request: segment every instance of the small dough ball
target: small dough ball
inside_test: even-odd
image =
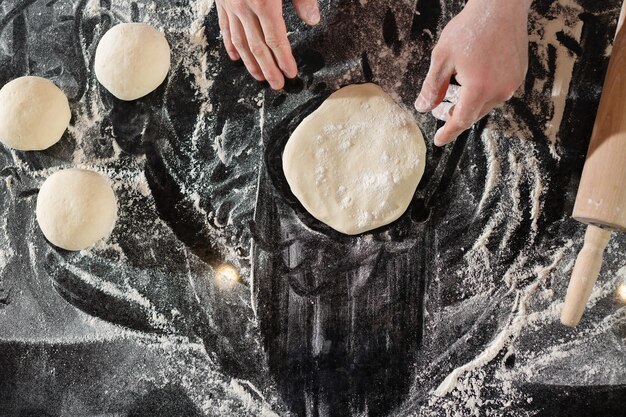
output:
[[[42,150],[48,148],[58,142],[69,124],[71,117],[71,113],[67,97],[55,84],[44,78],[33,76],[25,76],[10,81],[0,89],[0,142],[12,148],[23,151]]]
[[[338,231],[350,235],[362,233],[385,225],[394,221],[406,211],[424,171],[426,146],[420,130],[411,114],[399,105],[375,83],[346,86],[330,95],[320,107],[302,121],[286,144],[283,155],[283,169],[288,183],[293,193],[311,215]]]
[[[121,100],[134,100],[144,96],[156,89],[166,78],[170,65],[170,48],[164,35],[150,25],[142,23],[124,23],[114,26],[105,33],[97,46],[94,66],[97,79],[108,91]]]
[[[115,195],[107,180],[96,172],[80,169],[66,169],[53,174],[44,182],[38,194],[36,210],[36,217],[39,225],[44,235],[52,244],[67,250],[81,250],[91,246],[101,239],[108,236],[113,229],[117,218],[117,204]]]

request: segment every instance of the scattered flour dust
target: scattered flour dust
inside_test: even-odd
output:
[[[532,221],[531,228],[533,233],[536,235],[538,231],[538,222],[540,218],[543,205],[542,197],[544,192],[544,185],[540,171],[539,165],[536,157],[532,154],[532,150],[529,150],[530,156],[527,160],[529,170],[534,173],[533,178],[533,185],[531,198],[532,204],[530,216]]]
[[[566,101],[569,93],[576,56],[557,40],[558,32],[564,32],[579,43],[581,38],[583,22],[578,15],[583,11],[581,6],[574,0],[559,0],[552,5],[553,10],[568,9],[569,13],[555,13],[556,18],[535,18],[538,25],[543,29],[539,32],[530,32],[529,40],[537,45],[543,62],[548,62],[548,51],[550,45],[556,49],[556,66],[552,91],[552,116],[545,127],[545,133],[549,140],[551,154],[556,160],[560,159],[557,149],[558,138],[558,131],[563,120]],[[566,16],[565,21],[562,16]]]
[[[144,309],[146,316],[155,327],[165,331],[173,331],[171,324],[167,317],[163,316],[152,303],[151,301],[141,294],[134,288],[130,286],[120,286],[109,281],[99,279],[88,272],[77,267],[68,262],[63,266],[88,285],[98,289],[108,295],[117,299],[126,300],[134,305],[137,305]]]
[[[488,246],[493,236],[502,236],[499,246],[500,250],[505,250],[524,219],[530,217],[531,225],[527,246],[532,245],[536,238],[543,205],[543,195],[546,181],[542,172],[532,143],[523,141],[513,136],[506,161],[499,154],[499,142],[509,136],[507,132],[498,132],[490,121],[480,137],[485,146],[487,173],[484,187],[474,216],[485,216],[485,208],[494,189],[502,182],[510,185],[499,200],[481,232],[464,256],[466,267],[456,272],[462,281],[460,287],[469,288],[476,292],[487,291],[491,281],[487,277],[492,274],[492,263],[497,260],[498,254],[491,252]],[[521,195],[522,188],[531,190],[528,194]],[[529,204],[521,204],[524,197]],[[529,212],[523,209],[529,205]]]
[[[212,237],[214,241],[220,244],[223,249],[223,262],[229,263],[235,267],[241,272],[248,272],[241,264],[241,255],[237,253],[237,249],[230,244],[224,236],[216,232]],[[206,218],[210,218],[212,213],[207,213],[200,205],[201,197],[198,191],[193,191],[189,197],[193,204],[195,209]],[[226,224],[220,224],[216,223],[216,226],[221,227],[233,224],[232,218],[229,214]]]
[[[485,387],[484,381],[486,374],[484,367],[492,362],[500,354],[508,349],[512,349],[512,345],[531,320],[536,320],[536,315],[528,310],[528,304],[548,278],[557,268],[572,248],[571,240],[558,249],[551,255],[551,263],[546,266],[535,266],[533,273],[535,279],[529,286],[520,289],[516,288],[517,280],[510,277],[507,281],[510,287],[509,291],[515,291],[515,298],[508,321],[499,332],[480,354],[467,363],[454,369],[432,393],[433,395],[429,400],[429,407],[437,404],[446,411],[447,415],[464,416],[468,415],[475,416],[483,415],[483,406],[494,401],[483,398],[481,394]],[[503,378],[499,381],[498,388],[513,401],[517,394],[509,379]],[[498,404],[500,409],[508,404]],[[549,319],[554,319],[551,314]],[[452,398],[446,397],[451,394]]]
[[[200,110],[196,119],[196,123],[192,137],[192,141],[195,145],[205,131],[207,114],[212,112],[212,106],[208,98],[209,91],[214,81],[206,76],[209,71],[208,60],[207,41],[204,29],[204,22],[206,17],[214,4],[214,0],[197,0],[196,2],[192,2],[193,18],[189,31],[189,47],[190,51],[184,55],[183,64],[188,73],[192,74],[196,87],[196,93],[201,101]]]
[[[256,394],[264,400],[260,411],[262,417],[276,417],[280,416],[270,409],[267,402],[260,391],[249,382],[244,380],[232,379],[229,384],[234,394],[238,396],[246,407],[250,409],[254,408],[256,406],[257,402],[252,396],[248,390],[252,390]]]
[[[478,205],[477,214],[481,213],[486,201],[493,191],[497,187],[499,178],[501,174],[501,166],[497,154],[498,138],[495,131],[491,129],[485,129],[481,137],[486,149],[487,155],[487,166],[488,172],[482,197]]]
[[[0,272],[2,272],[6,266],[7,266],[9,261],[15,254],[14,250],[10,248],[6,249],[0,249]]]
[[[503,248],[525,216],[531,217],[531,233],[527,246],[533,245],[542,211],[545,182],[531,142],[513,146],[504,161],[499,158],[499,139],[489,126],[482,135],[487,161],[487,173],[484,190],[478,205],[478,213],[483,213],[494,190],[501,181],[511,185],[509,200],[499,203],[479,237],[465,256],[467,267],[463,272],[464,284],[475,287],[484,281],[481,274],[488,273],[494,255],[487,248],[491,236],[501,228],[505,228]],[[574,249],[571,239],[553,251],[549,264],[528,270],[527,257],[519,256],[515,266],[502,279],[515,298],[506,323],[477,357],[453,370],[435,389],[429,405],[454,397],[456,415],[481,415],[481,408],[488,401],[482,397],[486,373],[483,367],[492,362],[500,353],[509,348],[524,329],[557,318],[561,301],[556,300],[541,311],[529,311],[528,305],[533,297],[539,295],[543,284]],[[276,416],[260,391],[247,381],[229,378],[217,372],[202,344],[187,340],[139,334],[111,325],[110,335],[125,335],[143,340],[149,348],[161,352],[171,359],[162,366],[160,384],[164,385],[183,377],[183,386],[193,400],[209,413],[221,408],[224,413],[232,412],[231,403],[243,404],[244,409],[254,410],[257,415]],[[181,64],[193,78],[201,107],[193,133],[194,144],[205,132],[207,114],[212,111],[208,97],[213,82],[210,76],[210,52],[206,51],[207,41],[204,32],[204,19],[213,6],[214,0],[199,0],[191,3],[187,27],[172,29],[184,33],[184,39],[176,47],[183,49]],[[147,198],[151,193],[141,167],[145,160],[135,159],[136,166],[122,173],[106,165],[119,158],[121,151],[114,142],[114,155],[109,159],[92,162],[85,152],[90,132],[96,130],[103,118],[99,110],[102,106],[96,93],[90,101],[78,104],[80,108],[69,129],[70,134],[77,144],[72,161],[78,166],[96,170],[114,179],[116,191],[132,190]],[[582,23],[578,20],[566,20],[541,18],[539,23],[545,27],[545,34],[531,34],[531,38],[547,55],[548,45],[555,46],[557,52],[555,82],[552,88],[554,111],[544,130],[549,139],[553,157],[557,159],[558,129],[563,119],[575,57],[557,41],[556,33],[562,29],[577,42],[581,39]],[[67,264],[68,268],[80,279],[106,293],[142,307],[155,326],[168,331],[171,325],[168,319],[145,297],[133,288],[100,281],[77,267]],[[613,292],[616,279],[626,280],[626,267],[619,270],[615,279],[596,286],[591,296],[590,307]],[[118,244],[101,242],[93,249],[114,251],[122,258],[126,256]],[[393,176],[383,179],[363,177],[364,187],[385,186],[384,181],[393,180]],[[575,0],[560,0],[554,7],[581,11]],[[218,158],[226,163],[228,156],[223,149],[223,138],[217,137],[215,142]],[[98,0],[89,0],[86,12],[95,15],[102,13]],[[546,355],[553,360],[567,356],[560,345]],[[200,194],[194,192],[189,194],[197,211],[209,217],[200,207]],[[0,250],[0,272],[14,253]],[[514,389],[508,380],[501,380],[504,393],[514,395]],[[610,326],[611,322],[624,317],[623,313],[609,317],[599,328]],[[13,151],[14,164],[21,169],[30,170]],[[103,325],[101,320],[85,316],[85,321],[95,326]],[[391,54],[380,54],[378,61],[399,59]],[[118,18],[124,6],[119,4],[110,14]],[[206,393],[208,388],[224,394],[220,399]],[[51,174],[56,168],[34,173],[42,178]],[[523,199],[531,203],[530,213],[522,211]],[[149,14],[155,12],[153,3],[142,20],[150,22]],[[521,284],[530,274],[535,280],[525,287]],[[515,137],[516,130],[498,133],[502,136]],[[241,257],[234,252],[227,255],[233,263]],[[85,56],[93,52],[81,44]],[[531,192],[522,196],[520,189],[528,188]],[[346,150],[351,147],[350,141],[341,144]],[[400,62],[404,65],[411,61],[403,56]],[[380,62],[374,62],[373,69],[381,68]],[[182,11],[173,7],[171,16]],[[321,169],[319,173],[321,180],[326,172]],[[35,262],[33,248],[30,261]],[[351,201],[342,201],[347,208]],[[360,213],[364,220],[369,213]],[[223,248],[232,247],[224,242]]]
[[[15,255],[15,252],[11,246],[9,239],[9,234],[7,228],[7,216],[1,216],[0,219],[0,273],[5,269],[8,264],[9,260]]]
[[[190,26],[189,33],[189,39],[190,43],[196,50],[200,52],[200,58],[197,65],[194,64],[186,66],[194,76],[195,81],[199,94],[206,96],[210,87],[214,82],[207,78],[207,53],[206,51],[207,41],[204,30],[204,22],[214,4],[214,0],[199,0],[191,4],[194,18]],[[193,56],[194,61],[198,56]]]

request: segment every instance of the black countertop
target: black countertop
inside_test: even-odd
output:
[[[291,38],[301,75],[280,93],[253,81],[240,64],[230,63],[221,45],[212,0],[135,2],[115,0],[0,1],[0,84],[26,74],[49,77],[67,93],[72,107],[72,124],[60,142],[44,152],[29,153],[0,148],[0,385],[0,416],[425,415],[538,415],[555,416],[622,415],[626,404],[625,299],[618,290],[626,287],[625,237],[617,234],[611,241],[596,291],[580,326],[573,331],[558,324],[559,308],[585,228],[569,218],[594,119],[620,6],[618,1],[593,2],[585,0],[535,1],[531,14],[529,75],[517,95],[443,150],[429,144],[439,123],[431,116],[414,113],[429,143],[426,171],[408,211],[391,225],[354,237],[339,234],[309,216],[288,190],[281,168],[281,150],[296,125],[334,90],[351,83],[375,81],[409,109],[427,72],[430,52],[442,28],[462,8],[463,1],[322,1],[322,24],[312,29],[298,22],[289,3],[285,7]],[[34,209],[39,185],[55,170],[72,166],[94,169],[112,178],[121,214],[111,238],[88,250],[70,253],[48,245],[35,222]],[[124,21],[145,21],[164,31],[172,47],[172,67],[167,81],[153,93],[135,102],[120,102],[99,86],[93,74],[93,55],[99,38],[111,25]],[[231,284],[215,273],[225,263],[236,267],[242,282]]]

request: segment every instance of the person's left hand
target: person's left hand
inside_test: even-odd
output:
[[[430,67],[415,105],[416,109],[421,112],[433,111],[436,116],[447,122],[435,134],[434,145],[441,146],[450,142],[492,110],[495,106],[509,99],[524,80],[528,63],[528,38],[527,23],[530,0],[470,0],[461,13],[451,20],[442,32],[439,40],[432,52]],[[461,86],[458,91],[458,100],[457,104],[442,103],[453,75]]]

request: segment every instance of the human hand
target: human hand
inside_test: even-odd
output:
[[[433,115],[447,122],[435,133],[434,144],[438,147],[453,141],[461,133],[492,110],[497,105],[509,99],[524,80],[528,64],[528,41],[527,20],[531,0],[470,0],[462,11],[448,23],[442,32],[439,40],[432,52],[430,67],[415,105],[416,109],[421,112],[433,111]],[[458,90],[458,100],[456,104],[442,103],[453,75],[461,86]]]
[[[276,90],[282,89],[286,78],[295,78],[297,74],[297,65],[292,53],[283,16],[282,0],[216,0],[220,28],[227,53],[232,60],[242,60],[250,73],[256,80],[261,81],[267,80],[271,87]],[[310,25],[316,25],[320,19],[319,9],[317,0],[292,0],[296,12],[303,21]]]

